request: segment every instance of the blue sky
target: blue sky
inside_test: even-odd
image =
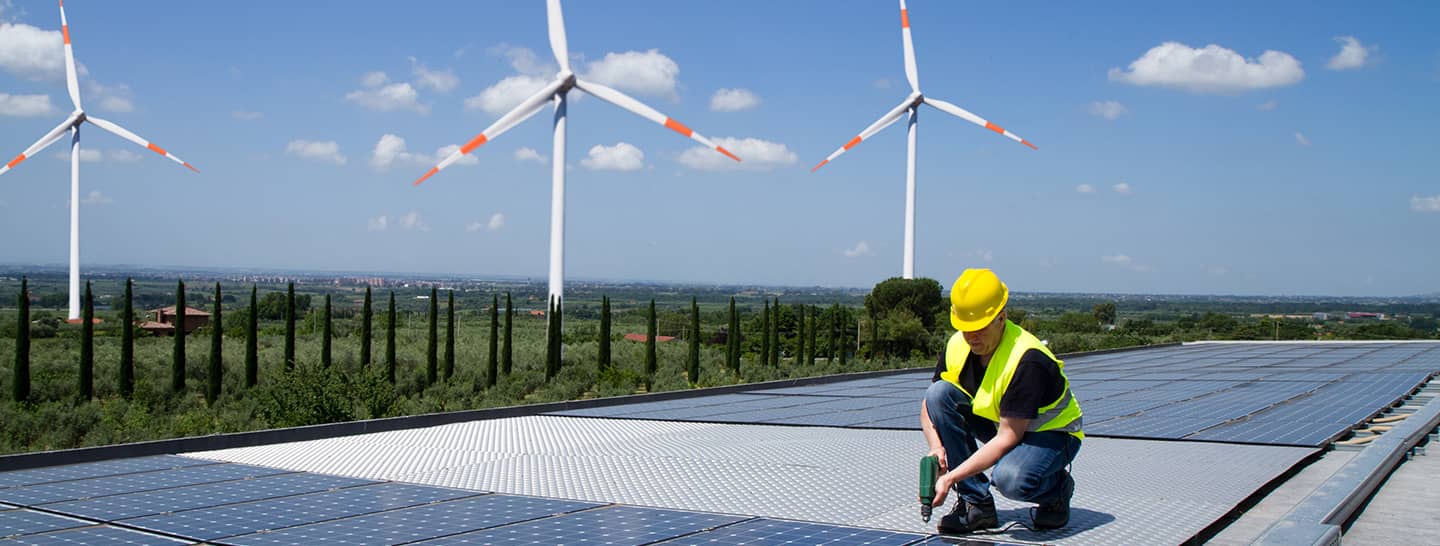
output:
[[[1406,295],[1439,291],[1440,149],[1431,133],[1440,115],[1440,8],[1431,3],[981,3],[916,0],[909,5],[922,91],[983,116],[1039,145],[1037,152],[927,106],[919,123],[917,273],[949,283],[964,267],[993,267],[1015,290],[1203,294]],[[199,175],[86,124],[81,147],[99,152],[81,165],[82,264],[139,264],[545,276],[549,260],[550,115],[542,114],[471,153],[473,164],[454,166],[413,188],[444,146],[462,144],[492,122],[518,91],[554,75],[542,2],[108,2],[73,0],[66,5],[87,111],[126,126],[201,169]],[[566,278],[627,279],[863,287],[901,273],[906,132],[900,122],[812,174],[809,169],[906,96],[897,8],[893,2],[567,2],[568,43],[576,73],[594,76],[736,150],[747,162],[737,171],[690,141],[606,103],[572,92],[569,122]],[[8,162],[69,112],[61,62],[58,10],[52,1],[0,0],[0,152]],[[65,263],[68,250],[68,139],[0,178],[0,263]]]

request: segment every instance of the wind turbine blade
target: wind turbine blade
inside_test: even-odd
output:
[[[560,0],[549,0],[547,5],[548,27],[550,43],[558,64],[562,72],[567,72],[571,70],[569,65],[567,41]]]
[[[196,168],[162,148],[116,124],[96,117],[87,115],[86,120],[93,123],[103,129],[143,147],[168,158],[188,168],[197,173],[200,172]]]
[[[412,184],[417,186],[429,178],[480,146],[497,137],[541,111],[564,83],[564,79],[557,79],[526,99],[519,105],[502,116],[479,134],[444,159]]]
[[[913,92],[919,92],[918,75],[918,70],[913,45],[909,18],[905,0],[900,0],[900,4],[905,71],[907,79]]]
[[[951,114],[998,133],[1017,142],[1021,143],[1033,149],[1039,150],[1035,145],[1017,135],[1006,130],[1001,127],[951,103],[925,96],[924,102],[947,113]]]
[[[0,165],[0,175],[2,175],[18,165],[27,159],[35,155],[64,136],[73,125],[77,114],[73,114],[64,121],[58,125],[44,136],[38,140],[28,148],[6,164]]]
[[[68,28],[68,24],[63,5],[63,0],[59,1],[62,24],[63,43],[66,67],[67,87],[69,95],[76,110],[82,110],[77,74],[70,34]]]
[[[818,164],[811,170],[814,172],[845,152],[894,123],[914,104],[913,95],[888,112]]]
[[[681,123],[644,104],[639,101],[612,88],[596,83],[577,79],[575,84],[577,88],[600,99],[615,105],[668,128],[705,145],[738,162],[740,158],[726,149],[718,145]]]

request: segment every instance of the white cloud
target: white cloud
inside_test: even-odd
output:
[[[1304,72],[1299,61],[1287,53],[1270,50],[1264,51],[1257,60],[1247,59],[1235,51],[1213,44],[1198,49],[1176,42],[1166,42],[1151,49],[1129,65],[1128,70],[1113,67],[1108,73],[1109,79],[1140,86],[1159,86],[1175,88],[1197,93],[1213,93],[1228,94],[1251,90],[1292,85],[1304,79]]]
[[[1327,69],[1339,71],[1361,68],[1371,62],[1370,55],[1378,52],[1378,46],[1366,46],[1352,36],[1335,37],[1336,42],[1342,44],[1341,50],[1327,62]]]
[[[119,162],[138,162],[144,157],[137,153],[127,150],[109,150],[106,154],[109,160]]]
[[[431,106],[418,103],[418,93],[410,83],[393,83],[386,85],[390,78],[383,72],[369,72],[362,76],[361,81],[364,88],[347,93],[344,98],[369,110],[385,112],[403,110],[413,111],[422,114],[428,114]]]
[[[397,163],[429,165],[433,165],[460,148],[457,144],[440,147],[434,155],[407,152],[407,143],[403,138],[393,134],[384,134],[373,148],[370,162],[371,166],[379,170],[384,170]],[[478,164],[478,159],[473,155],[466,154],[451,165],[473,165]]]
[[[238,120],[245,121],[252,121],[260,119],[264,116],[261,112],[237,110],[237,111],[232,112],[232,117]]]
[[[110,204],[113,202],[109,197],[105,196],[98,190],[93,190],[82,200],[82,204],[91,205],[103,205]]]
[[[891,82],[887,79],[882,78],[874,81],[872,85],[878,89],[887,89],[891,87]]]
[[[1255,106],[1258,111],[1267,112],[1276,110],[1278,106],[1278,101],[1273,99]]]
[[[624,91],[673,99],[677,98],[677,80],[679,68],[676,62],[654,48],[645,52],[631,51],[620,53],[607,53],[601,60],[589,63],[585,78]]]
[[[508,59],[512,68],[520,74],[541,77],[551,77],[559,71],[557,66],[546,61],[541,61],[534,51],[524,47],[512,46],[502,43],[487,49],[487,54],[494,56],[502,56]]]
[[[1440,195],[1426,197],[1418,196],[1412,196],[1410,202],[1411,210],[1416,212],[1429,213],[1440,213]]]
[[[844,256],[852,258],[869,255],[873,254],[867,242],[862,240],[857,243],[854,247],[843,250]]]
[[[0,68],[19,78],[34,81],[65,82],[65,69],[63,51],[63,38],[60,30],[45,30],[26,24],[0,22]],[[77,64],[77,72],[84,76],[86,72],[84,65]]]
[[[1089,110],[1092,115],[1098,116],[1108,120],[1114,120],[1129,111],[1123,104],[1116,101],[1107,101],[1101,102],[1097,101],[1091,103]]]
[[[97,163],[103,161],[103,155],[101,151],[97,149],[80,148],[79,153],[79,161],[86,163]],[[70,157],[70,153],[62,151],[55,154],[56,158],[69,161]]]
[[[337,165],[345,165],[348,159],[340,153],[338,143],[334,141],[313,141],[299,139],[290,141],[285,152],[298,157],[320,161],[331,162]]]
[[[367,223],[367,229],[370,231],[385,231],[388,226],[388,218],[385,214],[377,217],[369,219]]]
[[[89,96],[92,101],[98,102],[99,108],[109,112],[125,113],[134,111],[134,106],[131,100],[132,92],[128,85],[124,84],[108,85],[98,83],[92,80],[85,80],[84,85],[85,94]]]
[[[449,92],[459,85],[459,79],[452,70],[432,70],[418,61],[414,56],[409,58],[412,65],[412,70],[418,86],[440,92]]]
[[[1075,191],[1078,193],[1087,194],[1095,192],[1095,188],[1090,184],[1081,184],[1075,187]]]
[[[398,223],[401,228],[406,230],[423,231],[429,231],[429,227],[417,211],[412,211],[398,218]]]
[[[494,213],[487,222],[476,221],[466,226],[466,232],[477,232],[483,230],[494,232],[500,231],[505,226],[505,217],[503,213]]]
[[[613,146],[596,145],[589,150],[587,158],[581,160],[581,164],[586,167],[595,170],[635,171],[644,168],[644,154],[642,150],[626,142],[619,142]]]
[[[0,116],[30,117],[51,114],[54,110],[49,95],[13,95],[0,93]]]
[[[1110,255],[1102,256],[1101,259],[1103,262],[1113,264],[1122,268],[1138,272],[1149,272],[1153,270],[1150,266],[1140,264],[1128,255]]]
[[[710,109],[714,111],[729,112],[748,110],[757,107],[761,102],[759,97],[749,90],[741,88],[721,88],[715,93],[710,102]]]
[[[517,75],[504,78],[499,82],[485,89],[478,95],[467,98],[464,102],[464,108],[468,111],[480,110],[493,115],[502,115],[517,106],[525,99],[539,91],[551,80],[547,78],[527,75]]]
[[[101,109],[110,112],[124,113],[134,111],[134,106],[130,99],[116,96],[108,96],[101,99],[99,105]]]
[[[547,161],[547,157],[540,154],[534,149],[527,147],[522,147],[514,151],[514,158],[518,161],[531,161],[542,164]]]
[[[784,144],[753,138],[736,138],[722,137],[710,139],[715,143],[741,158],[742,162],[737,162],[713,149],[704,147],[695,147],[685,150],[677,159],[681,164],[694,169],[714,171],[731,170],[769,170],[794,164],[799,157]]]
[[[1311,141],[1304,134],[1299,132],[1295,132],[1294,137],[1298,145],[1305,147],[1311,146]]]
[[[379,87],[389,82],[389,77],[384,71],[374,71],[363,74],[361,78],[362,86],[368,88]]]
[[[1130,194],[1132,191],[1132,187],[1127,183],[1122,183],[1113,184],[1112,190],[1120,194]]]

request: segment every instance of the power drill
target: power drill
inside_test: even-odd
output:
[[[935,485],[939,472],[939,461],[937,456],[927,455],[921,459],[920,466],[919,493],[920,511],[923,521],[929,522],[932,514],[932,504],[936,495]]]

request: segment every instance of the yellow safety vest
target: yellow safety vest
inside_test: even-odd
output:
[[[1082,414],[1078,401],[1072,396],[1069,383],[1063,372],[1063,361],[1059,359],[1035,336],[1007,319],[1001,342],[991,357],[983,377],[974,393],[968,392],[960,383],[961,371],[970,354],[970,347],[960,332],[955,333],[949,340],[946,350],[946,369],[941,375],[942,379],[954,385],[971,398],[973,414],[994,422],[999,423],[999,405],[1024,354],[1031,349],[1038,350],[1055,361],[1059,369],[1064,388],[1060,397],[1055,402],[1038,408],[1038,416],[1030,422],[1027,432],[1051,431],[1067,432],[1079,439],[1083,439]]]

